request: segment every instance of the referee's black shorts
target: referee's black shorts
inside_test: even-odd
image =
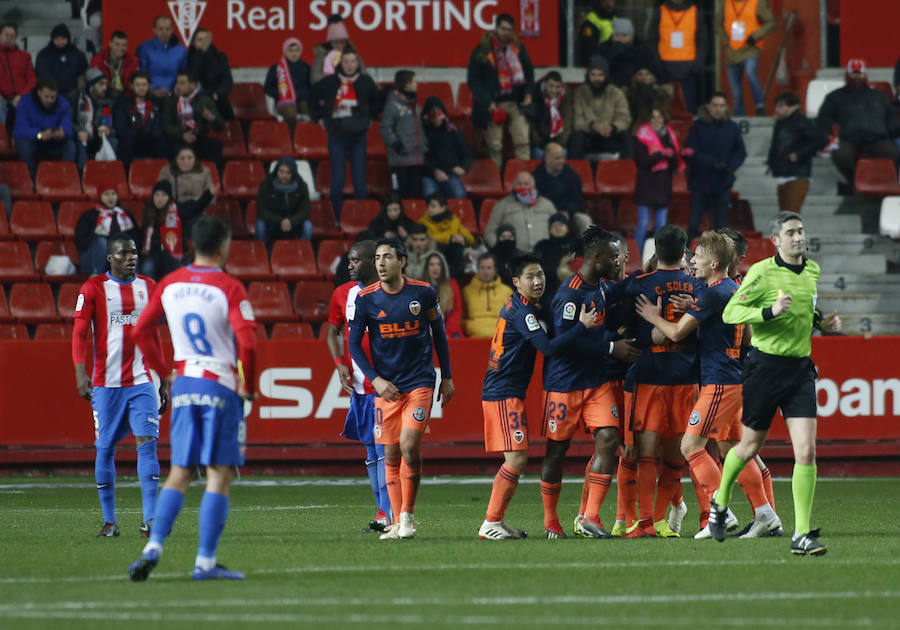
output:
[[[744,364],[742,377],[743,391],[743,406],[742,423],[749,428],[759,431],[767,431],[771,426],[776,410],[780,407],[783,417],[817,417],[817,404],[815,384],[817,376],[817,371],[811,358],[785,357],[767,354],[753,348],[748,354]]]

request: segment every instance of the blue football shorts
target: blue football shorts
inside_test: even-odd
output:
[[[178,375],[173,385],[171,401],[172,411],[170,434],[171,450],[171,464],[184,467],[219,465],[228,466],[243,465],[246,447],[246,426],[243,413],[243,401],[235,392],[212,380]]]
[[[354,392],[351,397],[350,404],[344,427],[341,436],[370,445],[375,444],[374,431],[374,423],[375,413],[374,406],[375,394],[359,394]]]
[[[95,432],[95,447],[100,448],[111,448],[130,433],[137,436],[159,437],[158,401],[154,384],[150,382],[127,387],[103,387],[97,386],[93,387],[92,403]]]

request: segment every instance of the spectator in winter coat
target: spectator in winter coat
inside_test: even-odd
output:
[[[133,216],[126,210],[120,209],[116,183],[100,185],[100,201],[96,207],[83,213],[78,220],[75,227],[75,243],[79,256],[79,268],[82,273],[96,275],[104,272],[107,268],[107,244],[109,238],[123,234],[135,242],[140,244],[141,232]]]
[[[116,100],[113,111],[113,125],[118,142],[117,154],[127,170],[135,158],[162,158],[168,154],[162,124],[162,113],[159,105],[151,96],[151,87],[149,75],[141,70],[133,73],[128,91]]]
[[[782,93],[775,100],[775,122],[767,162],[770,173],[778,179],[777,195],[781,211],[800,212],[805,198],[809,190],[813,156],[828,143],[828,135],[799,111],[800,99],[795,93]]]
[[[340,64],[344,50],[356,52],[360,71],[365,73],[365,66],[357,48],[351,42],[342,16],[338,14],[333,14],[327,19],[326,42],[316,45],[314,49],[314,60],[311,68],[310,83],[315,84],[325,77],[335,74]]]
[[[893,160],[895,164],[900,160],[900,154],[893,140],[900,135],[900,124],[896,108],[890,101],[889,97],[879,90],[869,89],[865,62],[860,59],[851,59],[848,63],[844,86],[828,94],[819,110],[816,122],[817,126],[826,133],[831,133],[836,125],[838,132],[839,147],[831,153],[833,163],[849,182],[853,182],[856,163],[860,153],[864,152],[875,158],[885,158]]]
[[[100,70],[91,67],[86,74],[85,88],[78,95],[76,103],[74,131],[77,139],[76,146],[76,161],[79,171],[83,170],[89,158],[93,158],[102,145],[104,136],[115,151],[118,143],[113,126],[113,99],[108,97],[108,80]]]
[[[228,58],[226,54],[218,50],[213,43],[212,33],[208,29],[200,28],[195,31],[187,55],[187,71],[197,77],[203,91],[212,98],[220,115],[226,121],[234,119],[234,113],[229,98],[233,85],[233,80]]]
[[[257,198],[256,238],[270,246],[273,241],[279,239],[293,239],[312,240],[313,227],[310,217],[310,197],[307,185],[298,174],[293,157],[284,157],[278,161],[274,170],[263,181],[260,185]]]
[[[303,47],[299,39],[289,38],[283,43],[282,50],[283,56],[278,62],[270,67],[267,73],[264,84],[264,92],[275,101],[276,112],[283,117],[292,136],[299,116],[308,117],[310,113],[310,66],[301,59]]]
[[[513,257],[521,252],[517,246],[516,232],[514,227],[509,224],[499,224],[493,233],[495,242],[489,251],[495,258],[498,273],[503,283],[512,287],[512,280],[511,271],[509,264]]]
[[[154,95],[158,98],[165,98],[174,87],[178,72],[184,70],[187,64],[187,50],[173,33],[173,24],[171,18],[161,14],[154,21],[154,37],[141,43],[137,50],[137,55],[140,62],[140,69],[148,73],[151,78],[151,83],[154,87]]]
[[[463,299],[465,306],[466,317],[462,323],[465,334],[471,338],[492,338],[496,329],[498,315],[503,305],[512,293],[513,289],[500,280],[497,270],[497,264],[493,254],[487,252],[478,257],[477,264],[477,274],[463,290]]]
[[[577,240],[572,235],[568,226],[568,219],[565,214],[558,212],[550,217],[548,221],[549,237],[537,242],[534,248],[534,255],[540,259],[546,280],[544,295],[550,296],[554,295],[562,282],[572,274],[567,265],[573,258]],[[558,270],[564,265],[562,274]]]
[[[37,163],[40,158],[53,157],[66,161],[75,162],[76,150],[73,134],[71,108],[67,99],[60,98],[56,82],[52,79],[42,79],[33,90],[19,101],[13,134],[20,159],[26,163],[33,181],[36,175]]]
[[[645,121],[649,119],[651,110],[655,108],[669,112],[670,108],[671,94],[669,87],[658,84],[654,75],[648,67],[644,66],[638,69],[632,78],[630,86],[625,90],[632,121]]]
[[[171,183],[165,179],[154,184],[151,198],[146,202],[142,215],[142,226],[140,265],[141,273],[158,280],[183,264],[186,259],[185,238],[177,206],[172,197]]]
[[[193,147],[189,146],[183,146],[178,150],[173,161],[162,168],[158,177],[158,181],[168,181],[172,190],[172,198],[176,203],[183,227],[183,233],[189,240],[194,222],[201,216],[206,208],[214,201],[215,197],[212,191],[212,182],[210,170],[200,162]]]
[[[428,232],[448,259],[452,276],[457,277],[464,273],[466,249],[474,244],[474,237],[462,224],[460,218],[447,208],[447,198],[438,192],[426,198],[427,210],[425,215],[419,219],[419,223],[425,225]]]
[[[128,44],[127,35],[124,31],[118,30],[112,33],[108,47],[103,49],[91,59],[90,67],[100,69],[110,82],[109,93],[112,97],[116,97],[128,91],[133,74],[139,69],[139,61],[137,57],[128,53],[127,48]]]
[[[463,300],[456,280],[450,277],[447,261],[440,252],[432,252],[426,257],[424,268],[418,279],[430,283],[438,297],[444,319],[445,327],[448,337],[460,338],[465,336],[461,326],[463,306]]]
[[[567,89],[559,72],[551,71],[537,83],[534,100],[535,106],[535,119],[531,129],[531,159],[544,159],[544,149],[548,142],[555,142],[565,149],[573,131],[574,119],[574,91]]]
[[[10,108],[14,109],[18,106],[20,99],[31,92],[36,85],[37,81],[30,54],[26,51],[18,49],[16,42],[17,34],[17,27],[11,23],[0,24],[0,124],[5,124],[9,113]]]
[[[440,191],[449,198],[466,198],[466,190],[461,178],[472,167],[473,155],[461,132],[453,125],[440,98],[431,95],[425,102],[422,114],[422,120],[427,146],[425,158],[425,174],[422,179],[422,194],[427,197]]]
[[[629,86],[635,73],[642,65],[646,65],[646,55],[639,41],[635,39],[634,27],[630,18],[618,17],[612,20],[613,35],[598,47],[597,54],[601,55],[609,62],[610,72],[609,80],[613,84],[623,89]]]
[[[387,161],[392,180],[392,189],[405,199],[422,197],[421,181],[426,151],[426,140],[419,109],[416,100],[417,81],[413,72],[406,70],[399,70],[395,75],[395,88],[389,94],[381,119],[380,132],[387,150]]]
[[[408,253],[407,262],[404,275],[411,278],[420,278],[425,267],[425,261],[428,255],[437,251],[437,245],[433,238],[429,235],[426,227],[421,224],[417,223],[409,227],[406,243]]]
[[[483,236],[490,247],[497,242],[496,231],[499,226],[505,224],[512,225],[518,246],[522,251],[531,252],[538,241],[548,237],[548,219],[557,212],[552,202],[538,194],[533,176],[525,170],[515,176],[512,192],[495,204]]]
[[[570,158],[583,160],[588,153],[617,153],[622,158],[630,157],[630,149],[629,132],[631,121],[627,100],[623,92],[609,81],[609,64],[602,56],[596,55],[591,61],[587,70],[585,84],[578,87],[575,93],[574,109],[575,113],[574,131],[569,148]]]
[[[503,127],[508,123],[516,159],[528,159],[530,155],[530,131],[527,116],[533,112],[532,103],[534,88],[534,68],[524,45],[514,34],[515,20],[509,13],[496,16],[494,31],[484,33],[479,43],[471,54],[467,71],[467,83],[471,91],[473,100],[472,119],[476,128],[485,129],[485,141],[491,158],[500,166],[502,161]]]
[[[79,86],[79,79],[85,76],[88,66],[87,60],[83,52],[73,44],[69,29],[65,24],[61,23],[53,27],[50,37],[50,42],[38,53],[35,63],[35,73],[38,79],[45,78],[52,78],[56,80],[61,94],[69,100],[70,104],[74,106],[78,98]]]
[[[673,173],[685,171],[685,166],[681,154],[681,148],[673,130],[669,126],[668,111],[660,108],[653,108],[642,120],[634,136],[634,158],[637,168],[635,184],[635,203],[638,209],[638,218],[634,236],[640,250],[642,251],[652,211],[654,232],[667,224],[667,216],[672,197]]]
[[[699,227],[706,210],[713,209],[715,229],[726,227],[730,191],[735,179],[734,173],[744,163],[746,152],[739,127],[730,118],[725,93],[714,92],[709,103],[698,110],[698,117],[691,126],[682,154],[691,166],[688,185],[691,194],[688,242],[699,235]]]
[[[573,219],[580,214],[585,216],[579,217],[580,222],[586,219],[588,225],[591,221],[584,212],[584,201],[581,178],[565,160],[565,152],[562,146],[554,142],[546,144],[543,160],[532,173],[539,195],[548,199],[553,204],[557,211],[564,213],[568,219]]]
[[[398,238],[405,241],[413,226],[419,225],[406,215],[402,205],[402,199],[394,193],[384,200],[381,213],[371,222],[368,230],[376,235],[378,239],[385,238]]]
[[[165,100],[163,112],[163,120],[164,128],[172,155],[179,145],[187,144],[194,147],[199,160],[214,161],[221,171],[223,142],[209,136],[209,129],[223,130],[224,122],[212,98],[202,92],[196,78],[186,71],[180,71],[175,86],[174,93]]]

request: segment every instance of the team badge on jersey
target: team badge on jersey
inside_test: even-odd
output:
[[[413,410],[412,415],[415,421],[419,422],[423,422],[426,417],[426,413],[424,407],[417,407]]]
[[[513,434],[513,440],[514,440],[516,444],[521,444],[523,442],[525,435],[523,431],[521,430],[516,430]]]
[[[540,324],[537,319],[533,313],[528,313],[525,318],[526,328],[531,332],[537,331],[540,327]]]
[[[701,421],[701,416],[698,411],[694,410],[691,414],[689,418],[689,425],[694,426],[698,425]]]
[[[251,303],[247,300],[240,301],[239,309],[244,320],[247,321],[254,321],[255,319],[254,314]]]
[[[576,312],[576,306],[574,302],[567,302],[564,306],[562,316],[564,320],[574,320]]]
[[[75,312],[79,312],[83,309],[85,299],[83,294],[79,294],[77,300],[75,310]]]
[[[415,300],[409,303],[409,310],[414,316],[418,316],[421,310],[421,305],[419,301]]]
[[[377,438],[381,438],[382,434],[382,430],[381,426],[376,424],[373,429],[374,436]]]
[[[557,424],[555,420],[549,420],[548,425],[549,432],[554,433],[555,433],[557,428]]]
[[[611,413],[614,418],[618,419],[620,418],[618,405],[614,404],[611,408]]]

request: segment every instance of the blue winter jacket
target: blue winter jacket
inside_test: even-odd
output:
[[[731,188],[735,181],[734,173],[743,163],[747,156],[740,129],[736,123],[729,119],[714,120],[709,114],[705,105],[698,110],[698,117],[691,126],[684,148],[694,149],[694,155],[687,160],[690,166],[688,185],[689,190],[697,193],[712,194],[721,193]]]
[[[137,54],[140,64],[140,70],[147,72],[151,76],[152,89],[163,88],[172,89],[176,81],[177,73],[187,67],[187,49],[179,43],[178,39],[173,35],[167,44],[163,45],[155,37],[141,43],[137,50]]]
[[[67,99],[59,95],[53,108],[48,111],[38,106],[39,100],[34,90],[21,98],[17,109],[13,137],[17,139],[28,140],[36,140],[37,133],[47,129],[53,129],[59,127],[63,129],[67,138],[73,138],[72,117],[71,107]]]

